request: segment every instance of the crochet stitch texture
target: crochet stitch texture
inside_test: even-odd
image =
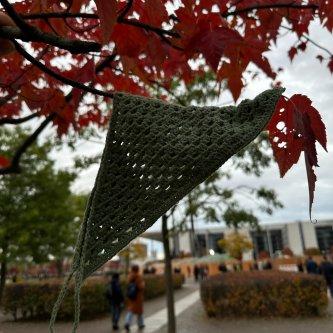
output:
[[[245,100],[236,107],[183,107],[148,98],[121,93],[114,94],[113,112],[99,171],[87,207],[74,257],[71,276],[76,272],[76,281],[78,290],[82,281],[117,253],[133,239],[142,233],[169,209],[228,160],[232,156],[255,139],[269,121],[275,109],[278,100],[284,89],[277,86],[260,94],[253,100]],[[78,303],[80,297],[76,295]]]

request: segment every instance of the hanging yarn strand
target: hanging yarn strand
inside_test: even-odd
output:
[[[79,322],[80,304],[80,296],[79,296],[83,274],[82,268],[85,255],[84,256],[85,244],[85,240],[87,236],[86,229],[88,218],[90,213],[90,209],[94,191],[94,189],[88,199],[87,205],[82,224],[75,248],[75,252],[70,272],[66,278],[55,303],[52,312],[49,327],[51,333],[55,333],[54,327],[57,316],[62,302],[65,296],[74,273],[76,273],[76,279],[74,300],[75,304],[75,316],[72,333],[75,333]],[[81,275],[77,278],[78,274]]]
[[[151,226],[168,210],[227,161],[231,157],[254,140],[265,127],[275,110],[276,105],[284,89],[279,86],[262,93],[252,100],[245,100],[236,107],[184,107],[167,103],[154,99],[122,93],[114,93],[112,115],[100,166],[93,191],[90,197],[74,257],[71,275],[76,274],[75,301],[75,317],[73,332],[75,332],[79,321],[80,301],[79,294],[82,281],[115,255],[131,241]],[[66,280],[54,309],[50,325],[52,333],[55,319],[70,279]]]

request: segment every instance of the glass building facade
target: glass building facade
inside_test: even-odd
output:
[[[267,229],[260,231],[251,231],[250,233],[252,241],[254,245],[254,249],[253,252],[254,258],[257,258],[260,252],[265,251],[272,256],[284,248],[283,229]]]
[[[330,251],[333,246],[333,226],[318,226],[315,228],[316,234],[316,236],[319,248],[322,253],[326,253],[330,252]]]

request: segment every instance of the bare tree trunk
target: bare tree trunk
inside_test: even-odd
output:
[[[128,252],[125,256],[125,274],[126,278],[128,277],[130,266],[130,251],[128,248]]]
[[[162,217],[162,233],[163,243],[165,258],[165,268],[166,290],[167,302],[168,324],[168,333],[176,333],[176,322],[174,304],[173,284],[172,273],[172,269],[170,251],[168,233],[168,229],[167,222],[168,218],[165,214]]]
[[[55,263],[56,265],[57,275],[59,278],[63,276],[63,258],[58,258]]]
[[[196,256],[195,257],[199,256],[199,245],[197,241],[197,238],[195,234],[194,219],[193,215],[191,211],[192,203],[192,199],[191,194],[188,195],[188,199],[190,210],[190,219],[191,229],[190,233],[191,237],[191,249],[192,255]]]
[[[0,305],[1,305],[4,292],[5,288],[6,279],[7,269],[7,263],[5,257],[1,263],[0,281]]]

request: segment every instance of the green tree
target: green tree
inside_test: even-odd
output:
[[[70,186],[76,177],[76,173],[63,170],[56,170],[54,164],[49,155],[53,145],[49,142],[42,144],[35,144],[31,146],[22,160],[22,173],[13,175],[3,175],[0,179],[0,252],[1,274],[1,292],[3,292],[8,263],[25,262],[43,263],[52,260],[56,260],[59,274],[62,272],[62,261],[65,256],[72,253],[83,211],[85,200],[84,196],[72,196]],[[5,154],[15,148],[15,144],[27,136],[27,131],[19,128],[12,131],[5,128],[0,128],[0,150]]]

